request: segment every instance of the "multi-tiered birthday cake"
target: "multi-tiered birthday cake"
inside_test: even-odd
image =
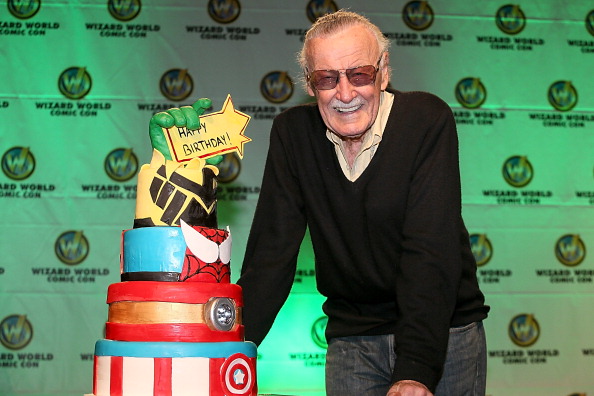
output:
[[[241,311],[243,305],[241,287],[230,282],[231,235],[228,229],[218,229],[216,195],[218,168],[199,157],[181,162],[167,159],[159,150],[154,149],[151,163],[143,165],[138,176],[136,212],[133,229],[123,231],[121,241],[121,282],[110,285],[107,292],[108,314],[104,338],[95,344],[93,383],[93,396],[215,396],[256,395],[256,345],[244,341]]]

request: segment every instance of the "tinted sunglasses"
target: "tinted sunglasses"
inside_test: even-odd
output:
[[[315,70],[306,75],[307,80],[315,90],[327,90],[334,89],[338,83],[341,74],[345,74],[349,82],[354,86],[358,87],[373,84],[375,81],[381,59],[381,55],[376,66],[371,65],[367,65],[346,69],[342,72],[338,70]]]

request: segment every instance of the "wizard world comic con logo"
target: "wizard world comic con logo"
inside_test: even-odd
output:
[[[17,146],[9,149],[3,154],[1,161],[1,167],[4,174],[10,179],[18,181],[27,179],[33,174],[36,164],[35,157],[28,147],[23,147]]]
[[[506,279],[510,279],[514,272],[508,268],[486,268],[488,263],[491,261],[494,251],[493,245],[487,234],[482,233],[470,234],[471,251],[474,257],[477,267],[477,277],[482,284],[499,284]]]
[[[84,98],[91,90],[92,86],[92,81],[91,76],[88,72],[85,67],[72,66],[66,69],[61,73],[58,79],[58,87],[60,92],[68,99],[77,100]]]
[[[137,173],[139,166],[138,158],[131,148],[118,148],[111,151],[106,157],[104,161],[104,169],[109,178],[118,182],[124,182],[133,178]]]
[[[137,17],[141,10],[141,0],[108,0],[107,4],[107,8],[110,15],[115,19],[124,22],[130,21]]]
[[[41,0],[8,0],[7,5],[8,11],[15,17],[19,19],[27,19],[31,18],[37,14],[41,7]]]
[[[571,82],[562,80],[552,83],[548,90],[547,97],[549,102],[556,110],[563,111],[570,111],[575,107],[578,101],[578,94],[577,90]]]
[[[311,328],[311,337],[314,344],[323,349],[327,349],[328,345],[326,340],[325,333],[327,325],[328,320],[328,316],[322,316],[316,320],[313,324]]]
[[[306,7],[306,15],[310,22],[313,23],[320,17],[324,16],[324,15],[333,13],[338,11],[338,7],[336,3],[332,0],[310,0]]]
[[[33,328],[30,322],[25,315],[13,314],[4,318],[0,323],[0,343],[5,347],[11,350],[20,350],[27,346],[31,341],[33,337]]]
[[[486,100],[487,92],[485,87],[479,78],[471,77],[462,78],[456,85],[455,90],[455,95],[456,99],[464,108],[473,109],[479,108]]]
[[[571,267],[577,266],[582,263],[586,255],[586,247],[584,242],[578,234],[566,234],[558,239],[555,245],[555,256],[560,263],[566,266]]]
[[[294,91],[294,84],[288,73],[283,71],[271,71],[262,78],[260,85],[260,91],[263,97],[269,102],[278,104],[283,103],[290,99]]]
[[[502,358],[502,364],[514,364],[518,365],[527,364],[536,364],[540,365],[545,364],[551,359],[557,358],[561,355],[558,349],[541,349],[527,348],[534,345],[539,339],[541,332],[541,327],[534,314],[530,313],[520,313],[512,318],[508,325],[507,331],[508,336],[512,343],[522,349],[492,350],[489,351],[489,357],[494,358]]]
[[[88,256],[90,249],[89,241],[83,233],[83,231],[70,230],[61,234],[56,240],[54,246],[54,250],[57,257],[62,263],[70,266],[82,263]]]
[[[536,343],[540,335],[540,326],[533,314],[528,314],[524,313],[516,316],[511,320],[508,326],[508,336],[515,345],[522,347],[527,347]]]
[[[417,31],[427,30],[432,24],[434,20],[434,13],[427,1],[409,1],[404,7],[402,13],[402,17],[405,24],[411,29]]]
[[[238,177],[241,172],[241,162],[239,156],[235,153],[224,154],[223,159],[220,163],[216,165],[219,171],[217,179],[220,184],[227,184],[233,182]]]
[[[238,19],[241,13],[241,3],[237,0],[209,0],[207,7],[208,13],[211,18],[215,21],[221,24],[228,24],[233,22]]]
[[[478,268],[485,265],[491,260],[493,253],[493,247],[489,239],[486,234],[471,234],[470,237],[471,250],[476,262]]]
[[[508,158],[504,163],[502,169],[503,178],[511,186],[519,188],[527,185],[533,180],[534,173],[532,165],[526,156],[515,155]]]
[[[181,101],[187,98],[192,93],[194,85],[193,80],[187,69],[170,69],[163,74],[159,82],[159,87],[163,96],[168,99],[174,101]]]
[[[526,17],[519,5],[508,4],[501,7],[497,10],[495,18],[496,25],[504,34],[513,35],[520,33],[526,26]]]

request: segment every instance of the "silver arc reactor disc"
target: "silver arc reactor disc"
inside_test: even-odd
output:
[[[213,298],[207,302],[205,309],[205,317],[207,325],[212,329],[220,331],[228,331],[232,330],[236,322],[236,307],[234,302],[231,298],[220,297],[218,298]]]

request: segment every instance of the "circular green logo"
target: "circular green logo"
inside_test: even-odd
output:
[[[508,334],[512,342],[517,345],[523,347],[527,347],[533,345],[538,339],[540,335],[540,327],[533,314],[519,314],[512,319],[508,327]]]
[[[283,103],[290,99],[293,93],[293,83],[288,73],[283,71],[272,71],[265,75],[260,84],[260,90],[263,97],[271,103]]]
[[[61,73],[58,80],[58,89],[66,98],[76,100],[81,99],[89,93],[92,87],[92,80],[90,75],[87,71],[85,67],[70,67]]]
[[[571,267],[579,265],[584,259],[586,255],[586,247],[579,235],[573,234],[567,234],[558,239],[555,245],[555,256],[563,265]]]
[[[402,17],[405,24],[411,29],[418,31],[426,30],[432,25],[434,18],[434,13],[427,1],[419,1],[415,0],[407,3],[404,7],[402,13]]]
[[[181,101],[187,98],[193,92],[193,79],[186,69],[170,69],[163,74],[159,83],[160,90],[163,95],[170,100],[177,101]]]
[[[74,231],[72,230],[62,233],[57,239],[54,246],[55,254],[62,263],[69,265],[77,265],[84,261],[88,255],[90,248],[89,243],[82,231]]]
[[[10,13],[15,17],[19,19],[28,19],[33,17],[40,10],[41,6],[41,0],[30,0],[26,1],[18,0],[8,0],[7,7]]]
[[[104,169],[107,175],[113,180],[119,182],[124,182],[131,179],[136,175],[139,165],[138,159],[134,152],[129,148],[117,148],[110,152],[106,157],[104,163]]]
[[[238,0],[209,0],[207,8],[209,16],[215,21],[222,24],[227,24],[232,22],[236,20],[239,16],[241,12],[241,6]]]
[[[125,22],[132,20],[138,16],[141,10],[141,0],[129,0],[125,1],[117,0],[108,0],[107,6],[109,12],[111,16],[117,20]]]
[[[32,153],[28,147],[12,147],[5,152],[1,160],[1,165],[3,173],[9,178],[13,180],[24,180],[31,176],[35,170],[36,162]]]
[[[15,314],[5,317],[0,323],[0,343],[5,347],[12,350],[18,350],[23,348],[29,344],[33,336],[33,329],[30,322],[26,317],[26,315],[20,315]]]
[[[456,85],[455,92],[455,96],[457,100],[463,107],[471,109],[479,108],[486,100],[487,94],[484,86],[479,78],[467,77],[459,81]]]
[[[515,155],[506,160],[502,168],[502,173],[504,178],[507,183],[514,187],[523,187],[530,183],[533,177],[533,168],[526,156]]]
[[[306,13],[307,17],[311,23],[314,23],[318,18],[323,16],[338,11],[338,7],[334,0],[310,0],[306,7]]]
[[[576,89],[570,81],[556,81],[549,87],[547,97],[549,102],[556,110],[563,111],[568,111],[574,108],[578,101],[578,94]]]
[[[312,326],[311,331],[311,337],[314,343],[321,348],[327,349],[328,345],[326,340],[325,333],[326,328],[328,320],[327,316],[322,316],[315,321]]]
[[[496,14],[496,24],[499,29],[503,32],[510,35],[514,35],[519,33],[523,30],[526,25],[526,18],[521,8],[517,5],[508,4],[499,8]]]
[[[492,258],[493,252],[492,244],[485,234],[471,234],[470,237],[471,249],[477,265],[478,267],[486,265],[490,260]]]

